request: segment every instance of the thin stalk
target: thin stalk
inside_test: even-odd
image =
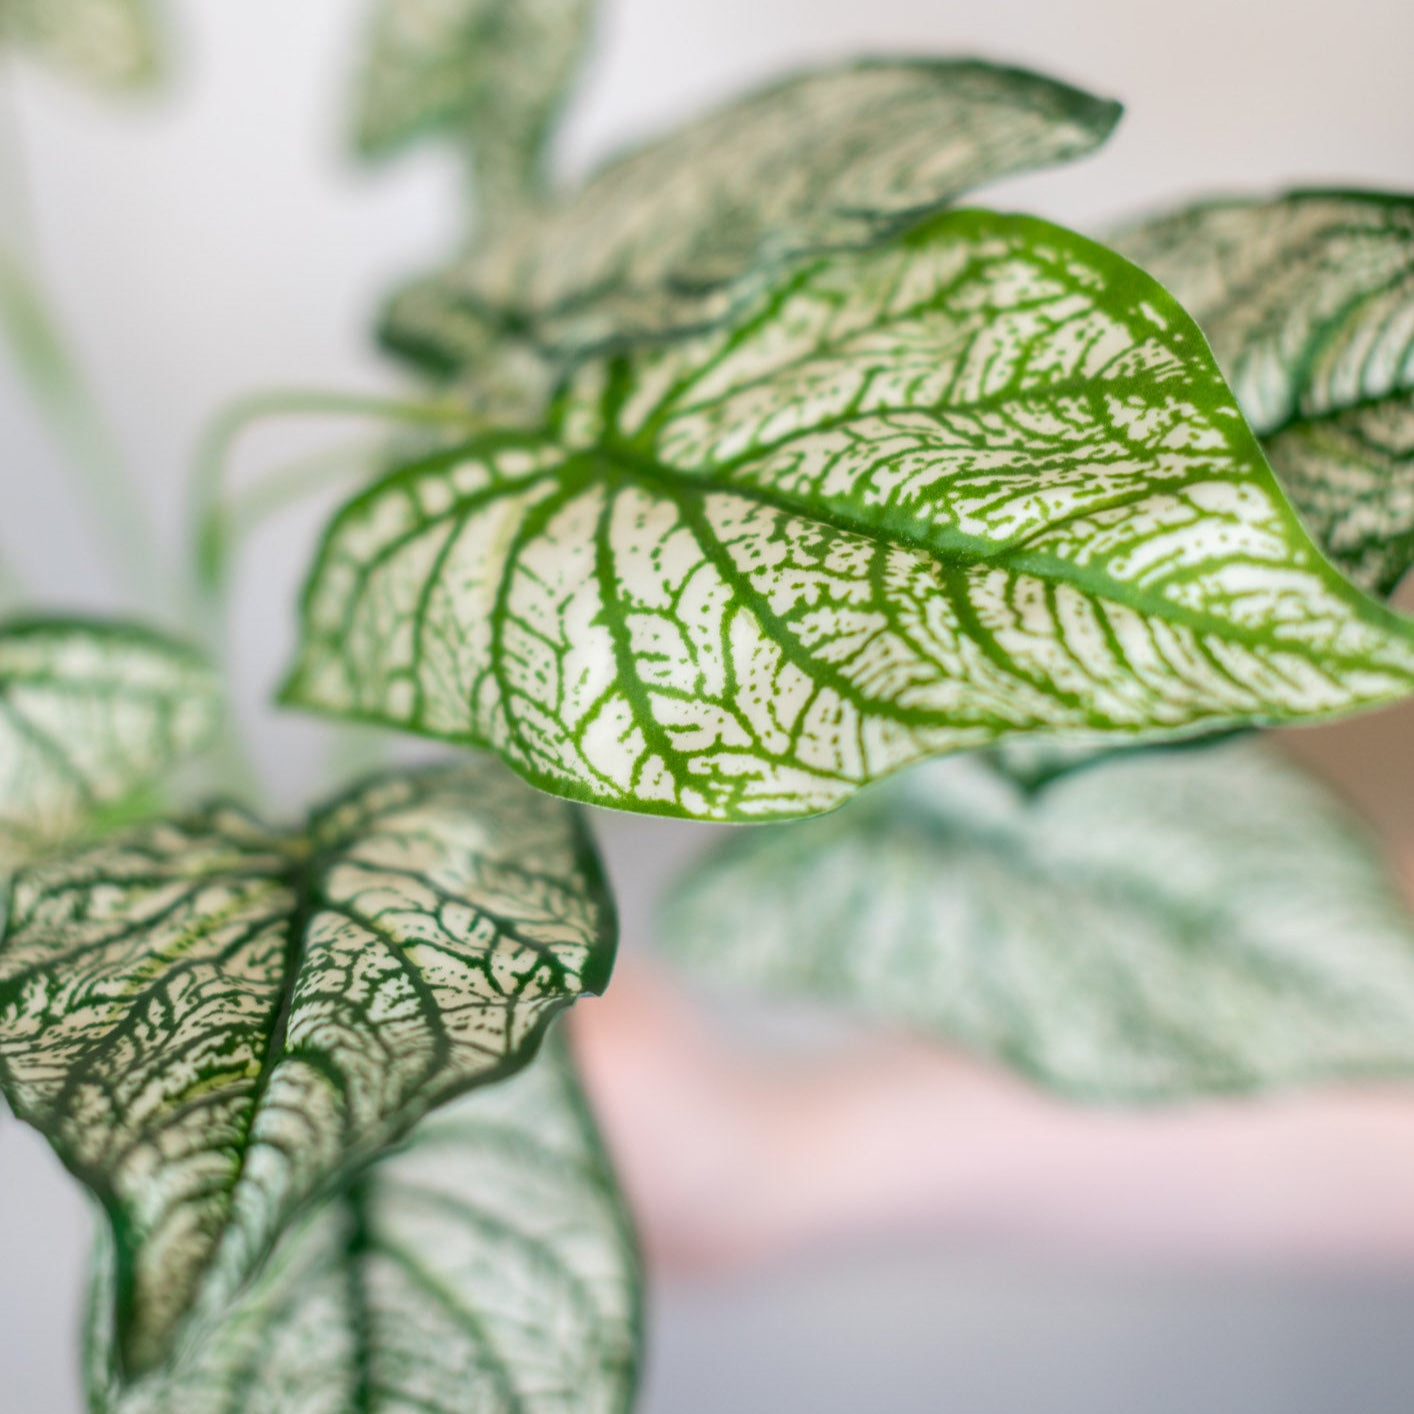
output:
[[[163,581],[153,530],[130,480],[121,455],[92,394],[35,285],[12,252],[0,246],[0,323],[19,371],[84,490],[91,517],[99,529],[107,560],[126,587],[148,607],[160,604]]]
[[[21,577],[9,561],[0,557],[0,612],[8,612],[13,608],[24,602],[27,596],[26,587]]]
[[[7,64],[0,52],[0,335],[12,350],[17,369],[78,480],[114,575],[147,607],[161,607],[165,585],[155,534],[109,425],[43,293],[37,270],[34,229],[16,98]]]
[[[311,417],[367,418],[393,423],[455,427],[470,434],[483,430],[483,424],[460,406],[321,391],[278,391],[253,395],[229,406],[208,428],[194,462],[192,496],[196,628],[216,662],[229,665],[228,572],[244,539],[260,522],[310,493],[369,469],[368,461],[346,448],[304,457],[270,474],[246,491],[228,497],[224,485],[237,442],[251,427],[274,418]],[[219,768],[225,784],[233,788],[254,787],[259,778],[235,722],[230,723],[219,754]]]
[[[232,540],[225,523],[225,481],[231,458],[239,439],[256,424],[280,418],[325,417],[370,419],[393,423],[460,428],[470,436],[485,429],[485,423],[453,402],[428,402],[315,390],[276,391],[249,396],[230,405],[210,424],[196,456],[192,487],[193,520],[197,584],[206,595],[219,592],[225,575],[224,556]]]

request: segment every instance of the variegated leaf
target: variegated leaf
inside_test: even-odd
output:
[[[130,1385],[115,1377],[111,1354],[112,1246],[98,1284],[92,1382],[96,1414],[464,1414],[627,1414],[636,1382],[641,1295],[635,1247],[610,1168],[562,1047],[552,1044],[522,1075],[462,1098],[421,1122],[404,1148],[374,1165],[341,1197],[321,1207],[283,1241],[254,1285],[170,1366]]]
[[[859,63],[807,73],[748,95],[689,126],[612,162],[554,208],[529,215],[430,280],[414,285],[396,299],[384,324],[388,345],[441,372],[482,358],[491,330],[527,332],[544,348],[564,353],[616,338],[681,330],[722,315],[736,281],[756,264],[815,250],[866,246],[985,182],[1086,154],[1106,139],[1118,118],[1119,106],[1028,72],[971,61],[894,60]]]
[[[660,932],[670,950],[719,977],[766,990],[825,998],[946,1039],[1071,1095],[1107,1101],[1147,1101],[1295,1083],[1414,1075],[1414,926],[1381,866],[1373,842],[1318,785],[1275,754],[1249,741],[1194,750],[1111,756],[1031,794],[975,757],[931,764],[890,783],[822,822],[734,835],[678,886]]]
[[[166,638],[129,625],[34,619],[0,625],[0,875],[82,830],[90,821],[120,808],[179,760],[211,743],[220,719],[220,693],[216,676],[195,653]]]
[[[118,1236],[117,1324],[124,1368],[136,1373],[162,1360],[191,1309],[221,1303],[248,1278],[295,1210],[395,1139],[430,1106],[525,1063],[550,1018],[579,995],[603,989],[612,960],[612,914],[596,861],[575,816],[485,761],[374,780],[316,813],[301,835],[275,833],[230,806],[117,835],[101,846],[16,876],[8,934],[0,951],[0,1074],[15,1113],[43,1130],[69,1168],[103,1200]]]
[[[1219,201],[1163,217],[1116,237],[1115,246],[1160,279],[1194,315],[1208,336],[1250,422],[1263,437],[1272,464],[1329,557],[1356,582],[1375,593],[1390,594],[1414,557],[1414,198],[1375,193],[1301,192],[1273,199]]]
[[[1120,742],[1240,724],[1320,716],[1402,696],[1414,685],[1414,646],[1408,625],[1353,589],[1321,559],[1284,499],[1193,323],[1157,284],[1107,250],[1034,218],[956,211],[868,250],[801,261],[720,331],[590,367],[561,403],[558,435],[493,437],[400,470],[349,503],[331,526],[305,596],[303,646],[286,698],[312,708],[493,748],[530,781],[559,793],[621,808],[713,819],[777,819],[830,809],[862,785],[924,756],[1022,733],[1081,733]]]
[[[383,157],[425,134],[441,134],[472,149],[486,218],[497,224],[505,218],[501,206],[515,206],[544,187],[544,152],[557,112],[583,53],[595,8],[593,0],[377,0],[356,112],[358,146],[367,156]]]
[[[128,87],[151,81],[158,73],[160,50],[155,12],[149,0],[5,0],[0,7],[0,42],[13,42],[31,50],[59,68],[84,81],[108,87]]]

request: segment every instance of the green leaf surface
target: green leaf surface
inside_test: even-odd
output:
[[[117,89],[149,83],[158,76],[161,55],[156,16],[150,0],[5,0],[0,9],[0,44],[16,43],[32,51],[56,67],[85,82]]]
[[[485,762],[376,779],[314,814],[300,835],[274,833],[241,811],[219,805],[182,822],[155,824],[15,877],[9,932],[0,953],[0,1073],[15,1113],[43,1131],[70,1169],[104,1201],[118,1238],[117,1323],[124,1368],[135,1374],[163,1359],[190,1308],[221,1303],[249,1277],[294,1211],[401,1135],[428,1108],[525,1063],[550,1018],[578,996],[604,987],[612,961],[613,917],[597,862],[575,815]]]
[[[493,221],[504,216],[493,208],[536,194],[543,187],[545,149],[563,99],[583,55],[595,9],[594,0],[380,0],[374,11],[356,109],[356,140],[366,157],[384,158],[422,136],[441,135],[472,149],[483,200]]]
[[[1031,217],[946,212],[870,251],[819,255],[774,281],[726,328],[591,367],[561,401],[557,434],[494,437],[399,470],[351,502],[332,523],[305,595],[302,652],[285,694],[298,705],[493,748],[537,786],[608,806],[708,819],[780,819],[831,809],[862,785],[928,755],[987,743],[1011,734],[1068,732],[1121,742],[1342,711],[1406,695],[1414,681],[1414,649],[1406,624],[1353,589],[1323,561],[1283,497],[1194,324],[1154,281],[1103,248]]]
[[[116,812],[182,758],[211,743],[220,719],[220,690],[214,673],[194,652],[164,637],[130,626],[79,621],[29,619],[0,624],[0,875],[74,835],[96,819]]]
[[[676,887],[659,934],[669,949],[714,976],[767,991],[826,999],[946,1039],[1072,1096],[1112,1102],[1150,1101],[1299,1083],[1414,1074],[1414,927],[1362,828],[1320,786],[1275,753],[1246,741],[1203,749],[1110,757],[1032,794],[976,757],[931,763],[818,822],[735,834]]]
[[[445,370],[483,358],[490,328],[527,333],[542,346],[561,353],[623,337],[661,334],[701,325],[724,314],[736,282],[755,265],[818,250],[864,247],[983,183],[1086,154],[1106,139],[1118,118],[1119,106],[1032,73],[969,60],[871,60],[806,73],[744,96],[699,121],[613,161],[549,210],[531,213],[430,280],[413,285],[395,300],[384,323],[385,342],[420,362]]]
[[[98,1321],[93,1351],[96,1412],[110,1414],[402,1414],[625,1414],[631,1405],[638,1361],[640,1278],[634,1244],[608,1163],[562,1046],[549,1044],[544,1055],[507,1083],[464,1097],[419,1124],[405,1148],[373,1165],[348,1193],[319,1209],[283,1242],[256,1283],[234,1305],[219,1328],[193,1344],[172,1366],[126,1387],[111,1372],[111,1333]],[[96,1313],[111,1309],[112,1264],[100,1277]]]
[[[1378,594],[1390,594],[1414,557],[1414,197],[1358,192],[1299,192],[1273,199],[1217,201],[1161,217],[1117,236],[1115,247],[1162,280],[1204,328],[1251,424],[1262,436],[1274,468],[1331,560],[1361,586]]]

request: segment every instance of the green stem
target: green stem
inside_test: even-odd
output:
[[[224,487],[234,448],[246,431],[258,423],[276,418],[320,416],[367,418],[403,424],[454,426],[470,434],[484,429],[484,424],[459,406],[320,391],[278,391],[250,396],[229,406],[209,427],[195,459],[192,484],[196,596],[194,607],[198,631],[216,662],[225,664],[228,658],[227,573],[243,540],[261,521],[310,492],[337,483],[368,464],[347,448],[305,457],[271,474],[248,490],[228,498]],[[225,786],[242,791],[258,785],[258,776],[234,720],[225,734],[218,765]]]
[[[8,561],[0,558],[0,612],[8,612],[14,607],[23,603],[26,598],[26,587],[21,577]]]
[[[161,605],[165,579],[156,550],[156,538],[104,418],[41,295],[37,285],[16,253],[0,244],[0,326],[12,350],[19,370],[73,469],[82,479],[91,511],[113,570],[146,607]]]
[[[485,423],[454,402],[435,403],[313,390],[309,391],[277,391],[252,395],[228,406],[209,427],[198,451],[193,478],[193,507],[197,584],[204,594],[219,594],[224,581],[228,549],[236,537],[228,532],[224,486],[230,459],[240,438],[255,424],[277,418],[316,416],[371,419],[413,425],[457,427],[470,434],[485,430]],[[296,468],[285,478],[293,489],[276,487],[254,493],[248,499],[265,498],[279,509],[298,494]],[[327,472],[321,474],[321,484],[333,477]]]

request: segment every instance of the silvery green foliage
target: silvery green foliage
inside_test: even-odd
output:
[[[120,807],[178,761],[211,743],[220,719],[220,693],[215,675],[194,652],[164,637],[124,624],[35,619],[0,624],[0,875],[81,831],[90,821]]]
[[[1072,1096],[1109,1101],[1144,1101],[1305,1082],[1414,1074],[1414,929],[1367,836],[1314,781],[1267,749],[1240,741],[1193,751],[1127,753],[1073,772],[1034,795],[975,757],[932,763],[881,787],[823,821],[734,835],[679,885],[659,932],[670,950],[720,977],[768,991],[829,999],[954,1042]]]
[[[395,300],[383,330],[388,344],[442,373],[484,359],[487,341],[511,331],[526,334],[545,351],[564,354],[612,339],[682,330],[722,316],[738,280],[756,265],[817,250],[865,247],[983,183],[1083,155],[1105,140],[1118,118],[1119,107],[1035,74],[972,61],[879,60],[823,69],[773,84],[612,162],[549,209],[533,212]]]
[[[374,12],[356,111],[357,145],[369,157],[384,157],[420,137],[436,134],[466,146],[473,152],[485,220],[503,225],[507,206],[515,207],[543,187],[545,149],[564,95],[581,59],[595,9],[594,0],[378,0]]]
[[[218,1305],[246,1280],[299,1207],[394,1140],[433,1105],[523,1065],[551,1017],[582,993],[603,990],[613,958],[613,918],[596,859],[574,815],[485,761],[375,779],[315,813],[302,833],[275,832],[230,806],[117,834],[99,846],[17,873],[0,964],[0,1076],[14,1112],[43,1131],[68,1167],[101,1198],[117,1232],[117,1337],[125,1370],[136,1373],[163,1360],[192,1308]]]
[[[17,44],[32,51],[56,67],[84,81],[107,87],[130,87],[151,81],[157,74],[160,56],[155,13],[149,0],[5,0],[0,7],[0,42]]]
[[[1193,314],[1209,338],[1249,420],[1262,437],[1275,470],[1333,562],[1372,593],[1389,594],[1414,558],[1414,198],[1375,193],[1300,192],[1272,199],[1217,201],[1163,216],[1119,236],[1115,246],[1160,279]]]
[[[111,1349],[112,1247],[107,1243],[97,1284],[90,1361],[95,1414],[464,1414],[621,1414],[631,1406],[638,1360],[640,1279],[634,1245],[608,1164],[562,1046],[554,1045],[513,1080],[463,1097],[421,1122],[403,1148],[373,1165],[341,1196],[316,1210],[282,1242],[256,1281],[238,1297],[220,1325],[193,1341],[171,1365],[129,1385],[115,1376]]]
[[[1107,250],[1034,218],[947,212],[866,251],[820,254],[763,283],[729,323],[700,337],[590,365],[560,401],[555,434],[504,434],[406,466],[348,503],[330,528],[305,595],[302,652],[285,694],[306,707],[493,748],[535,785],[602,805],[697,818],[759,820],[827,811],[862,785],[923,757],[1023,733],[1075,732],[1124,742],[1245,723],[1324,715],[1406,695],[1414,672],[1410,628],[1350,586],[1323,561],[1285,501],[1193,322],[1157,284]]]

